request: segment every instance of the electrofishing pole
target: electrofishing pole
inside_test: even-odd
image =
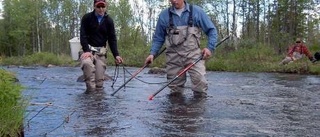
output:
[[[140,73],[143,69],[147,67],[150,63],[145,63],[147,64],[143,64],[145,65],[139,69],[134,73],[133,72],[133,76],[132,74],[131,77],[126,81],[116,90],[111,94],[111,96],[115,96],[113,95],[115,94],[122,88],[130,81]],[[159,53],[153,58],[155,59],[160,55],[167,49],[165,48],[161,50],[160,53]]]
[[[197,63],[201,60],[203,59],[203,55],[202,55],[192,63],[190,64],[186,67],[176,76],[172,80],[162,87],[160,89],[150,96],[149,95],[149,100],[151,100],[166,87],[170,84],[177,79],[186,72]],[[230,36],[229,34],[228,36],[223,39],[218,43],[217,43],[216,47],[217,47],[222,43],[227,40]]]

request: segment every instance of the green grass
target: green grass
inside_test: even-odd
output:
[[[120,55],[123,59],[124,61],[124,65],[128,66],[137,67],[142,67],[144,64],[145,60],[149,54],[150,49],[149,45],[148,47],[139,47],[133,48],[129,50],[128,48],[119,48]],[[162,53],[161,55],[156,58],[152,64],[150,64],[150,67],[155,66],[160,67],[164,67],[165,65],[165,53]],[[115,65],[115,61],[113,56],[112,56],[111,52],[108,52],[107,59],[108,66],[109,65]]]
[[[0,124],[0,135],[1,137],[8,136],[17,136],[21,131],[23,124],[23,118],[26,106],[25,105],[24,100],[21,96],[21,92],[24,88],[19,84],[17,83],[15,78],[13,74],[8,72],[4,70],[0,70],[0,110]]]
[[[288,73],[311,74],[316,74],[316,75],[320,74],[320,68],[319,63],[312,64],[306,57],[293,63],[286,65],[279,65],[279,63],[286,55],[280,55],[276,54],[274,50],[264,45],[256,45],[258,46],[245,47],[241,47],[237,50],[231,50],[227,53],[225,48],[218,48],[215,52],[215,56],[206,62],[207,70],[216,71],[222,71],[245,72],[273,72]],[[314,53],[316,52],[311,52]]]
[[[276,53],[274,49],[267,45],[258,44],[254,44],[249,42],[242,42],[236,51],[233,47],[227,45],[223,45],[219,46],[213,54],[213,57],[207,60],[206,64],[207,70],[212,71],[221,71],[244,72],[273,72],[288,73],[311,74],[320,75],[320,69],[319,62],[312,64],[306,57],[293,63],[286,65],[279,65],[279,63],[285,56],[285,54],[280,55]],[[23,57],[18,57],[2,58],[0,62],[1,65],[36,65],[47,66],[50,64],[60,66],[75,66],[80,63],[77,61],[73,61],[69,55],[57,55],[50,53],[35,53],[37,54],[30,55]],[[119,47],[120,54],[124,60],[124,66],[143,67],[145,59],[149,54],[150,46],[145,47],[143,46],[129,47]],[[163,53],[148,67],[165,67],[165,53]],[[116,65],[114,59],[110,51],[108,51],[107,57],[107,65],[110,66]],[[316,46],[312,46],[314,47],[310,47],[312,53],[314,53],[320,49]]]
[[[44,52],[40,52],[42,53],[37,53],[30,55],[22,57],[17,57],[3,58],[0,64],[3,65],[16,65],[29,66],[33,65],[38,66],[48,66],[49,64],[53,65],[62,66],[73,66],[77,64],[77,62],[73,61],[71,57],[67,55],[56,55],[52,53]]]

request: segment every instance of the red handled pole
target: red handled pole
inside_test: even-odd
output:
[[[160,92],[166,87],[170,84],[187,71],[197,63],[201,60],[203,59],[203,55],[202,54],[199,58],[192,63],[187,66],[187,67],[182,70],[184,71],[182,71],[173,79],[161,88],[156,92],[150,96],[149,95],[149,100],[151,100]],[[228,36],[223,39],[218,43],[217,43],[216,47],[217,47],[222,43],[227,40],[230,36],[229,34]]]
[[[156,92],[149,97],[149,100],[152,100],[154,96],[155,96],[160,92],[166,87],[174,81],[179,77],[182,75],[197,63],[201,60],[203,59],[203,55],[201,55],[197,60],[190,64],[185,68],[182,70],[184,71],[182,71],[175,77],[173,78],[175,79],[173,79],[161,88]]]
[[[130,81],[134,78],[145,68],[150,64],[148,63],[146,64],[135,72],[128,80],[123,83],[125,84],[123,84],[116,90],[111,94],[111,96],[115,96],[113,95],[115,94],[122,88]],[[164,49],[160,51],[161,52],[157,54],[154,58],[155,59],[161,54],[165,51],[166,48],[164,48]]]

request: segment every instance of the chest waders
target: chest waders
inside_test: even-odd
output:
[[[193,13],[192,15],[193,8],[190,4],[190,9],[188,22],[188,26],[174,26],[172,14],[169,9],[169,26],[166,31],[167,31],[167,35],[165,39],[166,51],[166,61],[167,81],[173,80],[176,75],[195,60],[200,57],[202,53],[201,54],[200,43],[201,31],[198,27],[194,27],[193,22]],[[192,90],[196,92],[205,92],[207,89],[207,82],[204,76],[205,70],[204,60],[201,60],[191,68],[188,71],[191,77],[191,81],[193,85]],[[184,88],[184,84],[186,83],[186,73],[178,78],[168,86],[171,90],[171,92],[182,92]]]
[[[193,19],[192,15],[193,11],[192,5],[190,5],[190,10],[189,14],[188,25],[186,26],[174,26],[172,14],[169,9],[169,26],[167,29],[167,34],[166,38],[165,43],[167,49],[167,53],[176,53],[183,57],[189,58],[196,59],[201,55],[200,45],[201,29],[198,28],[193,26]]]
[[[89,45],[89,49],[90,49],[93,55],[93,57],[84,59],[85,60],[81,60],[81,67],[83,72],[84,80],[86,84],[87,90],[86,88],[86,93],[94,92],[94,91],[103,89],[103,83],[106,77],[105,78],[106,64],[106,55],[107,49],[104,47],[93,47]]]

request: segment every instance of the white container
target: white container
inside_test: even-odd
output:
[[[81,48],[80,40],[79,37],[75,37],[69,40],[71,52],[72,59],[74,60],[78,60],[79,58],[79,52]]]

